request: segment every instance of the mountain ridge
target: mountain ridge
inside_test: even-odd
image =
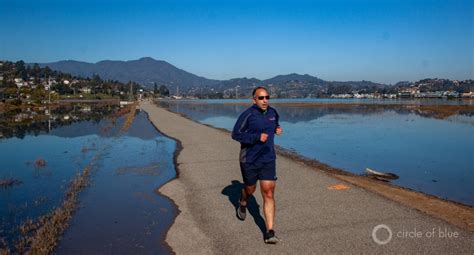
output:
[[[98,75],[103,79],[117,80],[125,83],[129,81],[134,81],[148,88],[152,88],[155,82],[161,85],[166,85],[172,87],[179,85],[185,89],[194,86],[210,86],[216,84],[219,80],[214,80],[199,76],[178,68],[167,62],[162,60],[158,60],[148,57],[144,57],[136,60],[121,61],[119,60],[103,60],[95,63],[91,63],[73,60],[66,60],[48,63],[38,63],[42,67],[47,66],[53,70],[69,73],[76,76],[87,77],[91,77],[94,75]]]
[[[177,67],[163,60],[157,60],[150,57],[143,57],[138,59],[125,61],[117,60],[102,60],[95,63],[91,63],[73,60],[65,60],[48,63],[38,63],[42,67],[49,66],[51,69],[71,74],[75,76],[88,77],[95,75],[99,75],[102,79],[115,80],[125,83],[131,81],[136,82],[149,89],[153,89],[155,82],[158,86],[163,85],[168,87],[172,93],[179,91],[184,94],[197,95],[204,93],[211,93],[209,91],[232,92],[238,85],[242,91],[246,91],[256,86],[268,86],[288,90],[299,90],[306,91],[311,94],[327,91],[329,87],[349,86],[356,88],[371,86],[382,87],[388,85],[367,81],[326,81],[317,77],[307,74],[292,73],[279,75],[266,79],[262,80],[252,77],[235,78],[227,80],[219,80],[211,79],[193,74]]]

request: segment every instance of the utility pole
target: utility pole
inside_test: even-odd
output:
[[[51,87],[52,87],[50,82],[50,78],[48,75],[48,104],[51,104]]]
[[[51,132],[51,116],[52,118],[51,114],[51,110],[49,105],[48,107],[48,111],[47,109],[48,115],[47,113],[48,117],[48,132]]]
[[[131,82],[130,85],[130,90],[129,97],[129,101],[133,101],[133,86]]]

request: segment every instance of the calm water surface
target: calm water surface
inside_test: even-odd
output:
[[[284,135],[276,138],[275,143],[285,148],[293,150],[304,156],[356,174],[362,174],[367,167],[384,172],[393,172],[401,177],[393,182],[394,184],[470,205],[474,205],[474,113],[467,112],[450,116],[442,119],[431,113],[409,108],[360,107],[346,108],[322,107],[291,107],[275,104],[274,106],[279,112]],[[159,103],[173,111],[182,113],[197,121],[214,126],[231,130],[238,116],[247,106],[234,103],[250,102],[248,100],[202,100],[197,101],[166,101]],[[418,102],[423,105],[472,105],[470,100],[407,100],[401,104],[412,104]],[[355,100],[331,100],[303,99],[305,100],[277,100],[277,102],[309,102],[354,103]],[[372,104],[395,104],[395,100],[356,100],[360,103],[365,102]]]
[[[87,166],[92,166],[91,184],[79,195],[79,208],[74,215],[56,251],[57,254],[98,253],[156,253],[165,254],[172,253],[163,241],[165,233],[171,224],[177,211],[173,203],[167,198],[156,193],[155,189],[176,176],[172,158],[176,146],[174,141],[161,135],[149,122],[145,113],[137,112],[132,125],[125,131],[121,129],[124,122],[124,117],[108,117],[104,115],[88,118],[74,114],[73,109],[59,114],[52,112],[49,118],[54,120],[52,129],[47,128],[51,123],[30,124],[36,127],[32,130],[16,125],[2,126],[3,133],[12,136],[0,140],[0,178],[13,178],[22,182],[17,185],[0,188],[0,236],[11,246],[20,235],[18,227],[28,219],[35,219],[50,212],[62,202],[70,181]],[[44,159],[47,164],[43,167],[35,166],[35,160]],[[63,114],[68,114],[68,122],[58,124],[58,120],[64,120]]]

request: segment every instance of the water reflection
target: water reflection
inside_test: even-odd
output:
[[[283,101],[281,100],[271,105],[278,110],[281,116],[285,116],[285,121],[295,123],[301,121],[309,121],[323,117],[327,115],[342,114],[358,114],[371,115],[382,114],[387,111],[392,111],[404,115],[413,114],[428,118],[444,119],[454,115],[470,116],[474,116],[474,106],[468,104],[449,105],[403,104],[392,104],[374,103],[370,104],[352,103],[336,103],[324,104],[319,102],[315,103],[306,103],[292,102],[288,100]],[[225,101],[220,100],[221,103],[204,101],[158,101],[158,104],[173,111],[185,114],[189,114],[198,119],[202,119],[211,116],[222,116],[234,118],[249,106],[249,99],[246,104],[245,102]]]
[[[123,109],[117,104],[110,104],[90,103],[88,104],[65,104],[32,108],[34,107],[14,108],[10,109],[4,108],[0,110],[0,138],[5,138],[16,137],[21,139],[29,134],[37,136],[44,133],[48,133],[59,127],[66,126],[83,121],[89,121],[97,124],[102,119],[107,117],[116,118],[123,114]],[[88,133],[94,129],[85,130],[78,128],[77,136],[81,136]],[[110,132],[104,132],[94,130],[97,134],[101,133],[105,134]]]

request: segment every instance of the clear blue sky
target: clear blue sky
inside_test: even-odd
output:
[[[384,0],[362,1],[355,0],[299,1],[217,1],[140,1],[100,1],[82,0],[66,1],[36,0],[32,1],[16,0],[0,0],[0,59],[13,61],[22,60],[26,62],[50,62],[69,59],[90,62],[108,59],[115,60],[131,60],[147,56],[166,61],[182,69],[207,78],[224,79],[239,77],[251,77],[266,79],[279,74],[297,73],[314,75],[326,80],[369,80],[377,82],[392,83],[402,80],[416,80],[429,77],[460,79],[473,79],[473,63],[474,5],[472,0]]]

